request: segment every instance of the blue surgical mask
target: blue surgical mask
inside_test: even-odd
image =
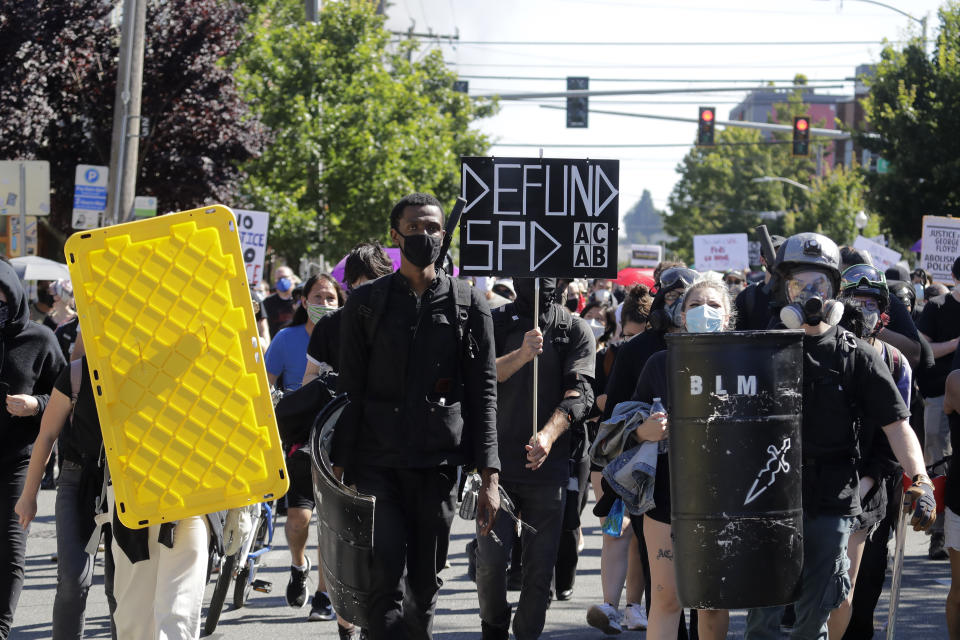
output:
[[[696,333],[720,332],[724,326],[724,313],[722,309],[713,307],[708,305],[702,305],[686,310],[686,327],[688,332]]]
[[[285,277],[280,277],[275,284],[276,290],[282,292],[287,292],[292,288],[293,284],[292,279]]]

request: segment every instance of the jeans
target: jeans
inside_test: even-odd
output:
[[[54,600],[52,634],[54,640],[83,638],[85,608],[88,592],[92,582],[94,572],[95,554],[88,554],[85,549],[88,539],[80,535],[81,517],[92,517],[91,513],[81,514],[80,503],[82,466],[67,459],[63,464],[57,487],[56,505],[57,561],[57,588]],[[113,569],[112,554],[109,547],[110,540],[108,534],[106,544],[104,585],[111,612],[115,610],[116,605],[113,592]]]
[[[852,517],[823,515],[815,517],[803,516],[803,546],[804,558],[799,597],[795,603],[796,619],[791,637],[795,640],[827,640],[827,620],[831,611],[838,606],[848,593],[851,585],[848,574],[849,562],[847,555],[847,545],[851,529]],[[746,631],[744,636],[745,640],[779,640],[782,636],[779,626],[783,610],[781,606],[750,609],[747,615]]]
[[[522,587],[513,624],[513,630],[517,640],[537,639],[543,630],[560,540],[566,493],[566,486],[534,485],[504,482],[502,486],[515,504],[522,520],[537,530],[535,535],[524,528],[522,532]],[[494,527],[494,531],[502,544],[498,544],[490,535],[480,536],[478,532],[477,567],[477,587],[481,619],[486,627],[499,631],[502,638],[507,633],[510,623],[511,610],[507,600],[506,571],[514,538],[515,522],[504,513],[498,513]]]
[[[348,470],[350,480],[361,493],[375,496],[374,561],[374,592],[371,599],[370,626],[365,629],[370,640],[429,640],[432,636],[432,627],[438,592],[442,582],[438,576],[440,559],[445,558],[453,515],[453,492],[457,479],[457,468],[452,466],[417,469],[400,469],[359,465]]]
[[[23,585],[24,575],[27,532],[20,525],[15,507],[24,487],[32,445],[0,453],[0,486],[3,490],[4,539],[0,546],[0,640],[6,640],[10,634],[13,618]]]

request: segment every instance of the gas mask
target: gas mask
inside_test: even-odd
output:
[[[829,277],[823,271],[797,271],[789,276],[784,284],[788,304],[780,310],[780,319],[788,329],[797,329],[805,325],[815,326],[823,322],[834,327],[843,316],[843,305],[838,301],[833,299],[834,287]]]

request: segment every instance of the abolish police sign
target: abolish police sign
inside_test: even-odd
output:
[[[619,161],[532,158],[466,157],[462,159],[461,196],[467,201],[460,224],[460,268],[464,275],[490,275],[516,277],[564,277],[615,278],[617,274],[617,250],[619,195]]]

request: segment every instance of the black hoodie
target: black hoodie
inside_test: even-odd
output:
[[[22,448],[33,443],[38,436],[41,415],[46,406],[56,378],[66,363],[53,332],[49,328],[30,321],[29,305],[20,281],[11,265],[0,259],[0,288],[7,301],[7,320],[0,324],[0,440],[3,450],[9,451]],[[9,414],[6,407],[6,397],[8,395],[22,394],[33,395],[39,402],[39,410],[36,416],[14,417]]]

